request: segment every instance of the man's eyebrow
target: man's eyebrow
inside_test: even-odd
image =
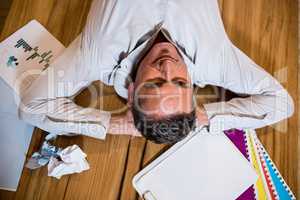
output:
[[[175,77],[171,80],[174,81],[179,81],[188,82],[187,79],[186,79],[182,77]]]
[[[149,79],[144,82],[149,83],[162,82],[166,82],[166,80],[162,78],[158,78],[160,77],[157,78]]]

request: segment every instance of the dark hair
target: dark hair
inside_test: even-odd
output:
[[[188,114],[181,114],[170,116],[157,120],[150,118],[152,117],[147,117],[144,113],[140,112],[136,106],[132,106],[132,111],[134,123],[138,131],[140,131],[143,136],[147,139],[159,144],[162,143],[172,144],[177,142],[181,140],[186,137],[189,133],[195,129],[196,119],[196,114],[195,110]]]

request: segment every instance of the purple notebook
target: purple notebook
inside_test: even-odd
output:
[[[250,161],[246,144],[246,136],[244,131],[243,130],[235,129],[232,129],[224,131],[225,134],[233,143],[246,158],[249,162],[251,162]],[[243,193],[236,199],[238,200],[256,200],[254,187],[253,185],[250,187]]]

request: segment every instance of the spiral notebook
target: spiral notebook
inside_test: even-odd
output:
[[[247,190],[237,199],[240,200],[246,200],[250,199],[259,200],[263,200],[268,199],[275,200],[279,199],[290,200],[296,199],[292,192],[280,174],[278,170],[265,149],[259,140],[254,130],[246,129],[248,130],[239,130],[236,129],[232,130],[225,131],[225,133],[249,161],[254,167],[258,176],[256,183]]]
[[[147,200],[180,200],[184,199],[195,200],[201,199],[220,200],[218,199],[229,200],[236,199],[244,192],[256,182],[257,176],[252,166],[244,156],[235,146],[225,134],[221,133],[209,133],[203,129],[198,132],[196,131],[182,141],[176,144],[136,175],[133,180],[133,185],[141,196]]]
[[[269,155],[257,137],[256,134],[252,134],[252,137],[258,149],[258,152],[262,159],[263,160],[262,165],[265,170],[268,171],[268,176],[269,182],[273,184],[272,188],[273,188],[276,193],[277,197],[276,199],[283,199],[287,200],[292,199],[296,199],[294,195],[291,190],[287,184],[271,159]]]

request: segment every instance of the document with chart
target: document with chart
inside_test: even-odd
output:
[[[65,48],[62,44],[43,27],[40,23],[35,20],[32,20],[27,24],[9,37],[0,43],[0,76],[10,87],[14,89],[18,95],[21,91],[25,91],[36,77],[43,71],[48,68],[51,63]]]

